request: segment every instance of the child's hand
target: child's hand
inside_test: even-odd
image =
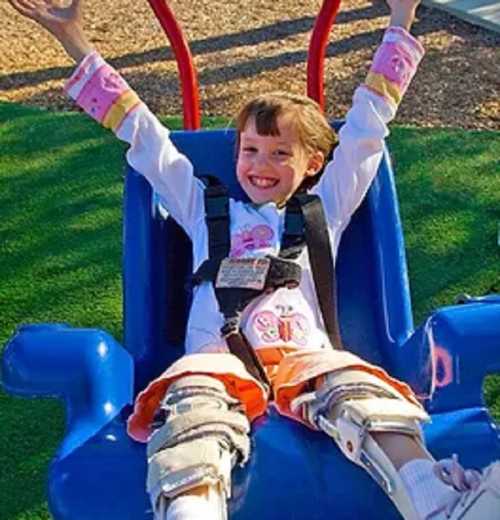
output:
[[[390,8],[391,14],[390,25],[402,27],[409,31],[415,17],[415,11],[421,0],[386,0],[386,2]]]
[[[56,36],[63,31],[68,25],[77,24],[81,24],[81,17],[80,0],[74,0],[70,3],[65,4],[51,0],[8,0],[11,5],[21,14],[37,22],[50,32]]]
[[[69,0],[66,2],[55,0],[8,0],[11,5],[21,14],[33,20],[46,29],[58,39],[65,48],[69,55],[78,62],[87,54],[93,50],[92,46],[88,42],[83,32],[82,25],[81,0]]]

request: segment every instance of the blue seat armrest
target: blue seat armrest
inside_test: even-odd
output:
[[[7,343],[2,359],[2,383],[5,390],[11,394],[29,398],[52,397],[62,399],[65,403],[67,428],[66,437],[59,451],[59,456],[63,456],[84,442],[116,417],[133,400],[133,363],[131,355],[107,333],[101,330],[72,328],[63,324],[22,325]]]
[[[408,354],[407,371],[415,370],[414,362],[418,359],[422,371],[431,375],[433,382],[433,390],[427,402],[427,408],[432,413],[436,413],[461,409],[485,406],[483,392],[484,378],[489,374],[500,372],[500,299],[491,297],[474,300],[467,304],[445,307],[434,312],[414,334],[406,344],[402,354]],[[432,390],[430,384],[428,390]]]

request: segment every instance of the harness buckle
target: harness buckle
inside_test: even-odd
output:
[[[267,257],[251,258],[235,258],[227,257],[221,261],[215,282],[216,289],[227,288],[250,289],[260,291],[264,289],[267,277],[271,264],[271,259]]]
[[[235,317],[231,318],[227,318],[224,323],[220,330],[222,336],[225,340],[229,336],[235,334],[239,334],[239,329],[240,321],[239,317]]]

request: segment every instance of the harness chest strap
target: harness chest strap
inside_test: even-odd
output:
[[[204,281],[211,281],[214,285],[215,295],[226,322],[221,330],[231,352],[241,359],[250,373],[270,389],[270,385],[266,373],[255,352],[242,333],[240,327],[241,313],[250,302],[266,290],[274,290],[279,287],[295,287],[300,283],[301,267],[294,262],[307,244],[317,296],[323,320],[331,343],[337,350],[342,348],[336,308],[335,279],[332,254],[326,221],[321,202],[317,196],[306,194],[297,194],[287,203],[285,215],[285,227],[279,256],[253,259],[229,259],[230,241],[229,198],[226,188],[215,177],[208,176],[201,179],[205,184],[205,212],[208,235],[209,257],[193,275],[193,283],[198,284]]]

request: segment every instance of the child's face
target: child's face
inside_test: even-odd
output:
[[[277,123],[280,135],[258,135],[254,118],[250,118],[240,136],[240,144],[236,169],[238,181],[251,200],[257,204],[261,204],[272,201],[279,205],[283,204],[290,198],[300,185],[305,177],[316,175],[322,166],[324,158],[322,152],[311,152],[302,144],[296,131],[287,121],[287,116],[279,116]]]

